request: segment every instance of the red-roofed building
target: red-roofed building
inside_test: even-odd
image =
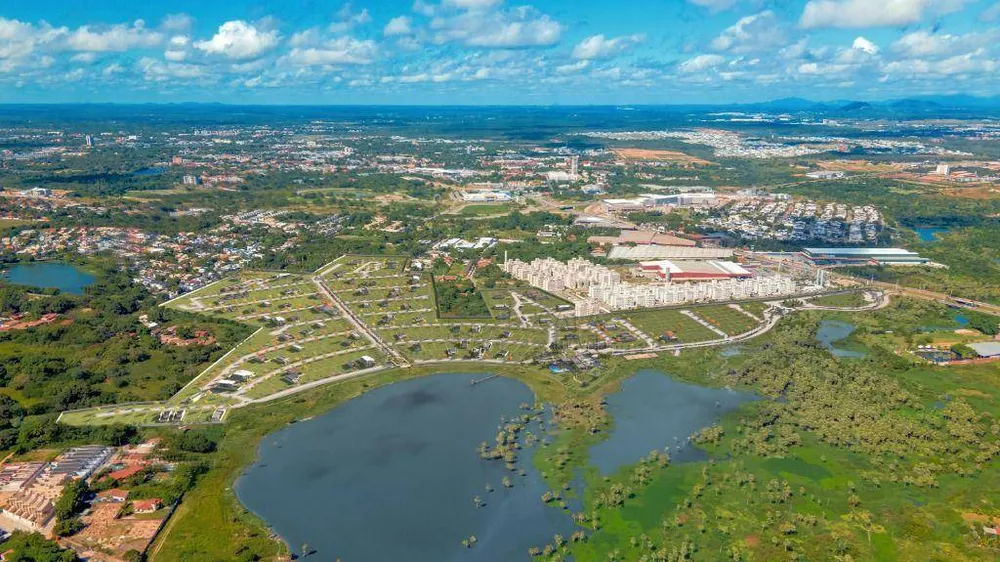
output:
[[[113,479],[120,481],[128,478],[137,474],[145,469],[145,466],[141,464],[134,464],[125,467],[125,468],[112,472],[108,476]]]
[[[117,503],[123,503],[128,499],[129,491],[121,489],[116,488],[97,493],[97,497],[102,500]]]
[[[133,507],[134,513],[141,514],[154,512],[162,507],[162,500],[158,498],[152,498],[150,499],[133,501]]]

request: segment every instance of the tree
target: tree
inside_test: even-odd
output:
[[[55,513],[58,521],[68,520],[72,519],[86,507],[85,498],[89,492],[89,488],[86,482],[81,479],[74,479],[67,484],[55,504]]]
[[[79,517],[73,517],[71,518],[58,520],[53,530],[57,536],[64,537],[72,535],[78,532],[84,528],[84,524]]]
[[[2,547],[5,551],[9,549],[13,552],[6,555],[6,560],[13,562],[80,562],[78,556],[71,550],[60,548],[58,544],[49,540],[37,533],[29,533],[22,531],[14,531],[8,541],[4,543]]]

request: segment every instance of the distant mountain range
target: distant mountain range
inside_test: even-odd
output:
[[[802,98],[784,98],[761,103],[747,104],[737,104],[733,106],[748,109],[771,111],[808,111],[858,113],[867,111],[876,112],[925,112],[1000,109],[1000,96],[984,97],[957,94],[941,96],[922,96],[893,100],[874,102],[847,100],[837,100],[818,102]]]

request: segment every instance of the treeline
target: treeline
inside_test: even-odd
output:
[[[107,403],[168,398],[197,373],[202,366],[245,337],[250,329],[238,323],[192,315],[155,306],[157,301],[140,285],[134,284],[126,273],[108,266],[97,271],[97,281],[81,295],[60,295],[40,298],[33,296],[24,288],[7,286],[0,289],[0,304],[4,315],[23,313],[30,319],[50,311],[65,315],[55,322],[28,329],[0,332],[0,386],[20,401],[27,413],[34,415]],[[147,310],[151,320],[165,326],[175,326],[184,334],[206,329],[216,338],[215,345],[164,346],[137,318]]]

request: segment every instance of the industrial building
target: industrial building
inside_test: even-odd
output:
[[[588,238],[588,243],[596,245],[620,245],[627,244],[692,247],[697,246],[694,240],[647,230],[622,230],[619,236],[592,236]]]
[[[713,192],[699,193],[659,194],[643,194],[636,198],[624,199],[607,199],[603,201],[606,209],[611,212],[632,212],[644,210],[648,208],[665,207],[700,207],[717,205],[718,200]]]
[[[707,248],[672,246],[642,245],[644,246],[616,246],[611,249],[607,257],[612,260],[624,260],[628,261],[665,259],[672,260],[683,260],[698,259],[702,260],[731,258],[734,254],[733,249],[717,248]]]
[[[736,263],[716,260],[675,262],[667,260],[640,262],[636,269],[636,275],[675,283],[684,282],[735,279],[744,279],[752,277],[752,273]]]
[[[510,192],[504,191],[470,191],[462,193],[462,200],[466,202],[484,203],[507,202],[512,200],[513,198]]]
[[[884,265],[920,265],[927,264],[931,261],[914,252],[900,248],[848,248],[804,248],[805,255],[817,264],[844,265],[854,264],[859,265],[873,264]]]

